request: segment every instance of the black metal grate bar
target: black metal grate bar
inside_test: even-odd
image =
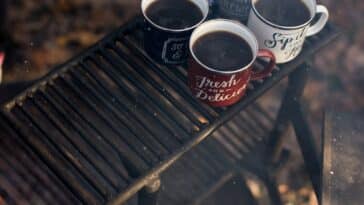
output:
[[[177,77],[173,78],[172,74],[168,72],[168,68],[163,70],[166,72],[161,73],[162,71],[157,72],[158,68],[154,65],[153,66],[144,59],[140,57],[142,53],[136,53],[138,51],[136,47],[132,48],[130,52],[134,52],[137,55],[132,59],[136,59],[132,63],[137,65],[139,62],[144,64],[146,79],[153,84],[156,89],[161,93],[164,93],[167,98],[185,115],[195,124],[201,126],[207,123],[209,118],[211,120],[215,118],[202,109],[198,104],[200,104],[196,99],[191,96],[188,90],[187,85],[179,80],[177,82],[172,80]],[[128,41],[122,41],[122,43],[119,42],[116,45],[118,46],[114,49],[119,53],[123,53],[120,47],[127,48],[121,44],[129,45]],[[204,111],[204,115],[200,114]],[[143,59],[142,61],[139,59]],[[128,51],[123,52],[129,52]]]
[[[129,178],[128,174],[125,168],[122,164],[122,160],[119,157],[119,153],[109,144],[105,141],[104,137],[97,133],[97,130],[90,127],[85,123],[86,121],[76,114],[74,110],[72,110],[65,105],[61,105],[57,100],[59,100],[58,96],[54,96],[49,97],[49,93],[40,93],[35,96],[36,99],[39,95],[45,101],[53,106],[62,116],[66,122],[72,123],[73,127],[72,129],[77,131],[94,149],[102,155],[102,159],[109,163],[109,165],[113,167],[117,171],[117,175],[121,175],[122,176],[121,180],[119,176],[113,177],[114,181],[116,178],[120,184],[117,183],[113,184],[117,187],[122,187],[127,185],[129,181],[124,180]],[[90,139],[97,139],[97,145],[99,146],[94,145]],[[80,122],[78,124],[74,122]],[[61,107],[64,109],[59,109]]]
[[[111,72],[113,67],[109,66],[105,67],[104,71],[108,74],[110,78],[114,78],[115,83],[119,85],[118,89],[122,89],[123,92],[128,94],[131,99],[135,104],[137,108],[136,112],[140,111],[144,108],[148,112],[144,114],[151,116],[144,120],[151,119],[147,123],[152,123],[153,127],[149,128],[153,130],[157,130],[162,133],[157,135],[163,136],[167,136],[171,135],[177,138],[173,140],[173,138],[165,141],[174,144],[170,144],[172,149],[178,147],[180,143],[178,140],[184,140],[179,136],[179,132],[183,132],[183,129],[174,121],[170,119],[163,109],[154,103],[147,95],[142,87],[141,88],[136,85],[127,82],[127,79],[121,77],[119,73]],[[102,64],[99,62],[99,65],[106,65]]]
[[[275,69],[271,77],[264,80],[251,83],[245,99],[230,108],[212,108],[201,103],[190,94],[187,84],[187,75],[186,68],[182,66],[162,66],[156,63],[144,53],[142,43],[142,19],[137,19],[104,39],[82,55],[57,69],[4,107],[3,112],[22,134],[23,138],[42,158],[50,168],[79,199],[86,204],[119,204],[124,202],[149,182],[150,179],[160,174],[186,152],[202,141],[214,131],[254,101],[291,72],[309,56],[335,37],[335,29],[329,25],[318,35],[307,40],[305,48],[297,60]],[[191,170],[191,177],[201,182],[202,186],[195,186],[196,190],[202,190],[211,184],[211,179],[224,173],[225,167],[232,165],[256,148],[256,145],[264,141],[263,135],[268,131],[273,118],[257,105],[233,119],[238,123],[229,124],[215,133],[214,141],[204,143],[205,147],[197,148],[191,156],[192,161],[186,160],[183,166]],[[221,156],[215,157],[211,155],[210,149],[221,149]],[[192,162],[198,162],[203,172]],[[169,197],[172,201],[178,194]],[[137,178],[133,181],[130,176]]]
[[[78,148],[85,159],[94,166],[95,166],[97,170],[105,179],[113,188],[111,189],[118,189],[122,187],[125,187],[126,183],[120,178],[118,173],[114,171],[108,163],[106,159],[107,155],[103,156],[98,154],[89,142],[84,137],[77,133],[73,126],[68,123],[70,122],[54,110],[54,107],[51,107],[45,99],[35,95],[34,98],[34,103],[39,110],[44,114],[48,116],[48,121],[52,122],[55,127],[59,130],[61,130],[62,134],[67,138],[69,142],[73,144],[73,146]],[[62,144],[61,143],[57,141],[58,144]]]
[[[199,111],[194,109],[187,100],[186,100],[178,93],[176,88],[172,89],[171,84],[166,83],[165,79],[161,79],[157,74],[153,73],[151,69],[149,69],[148,65],[142,63],[136,56],[130,55],[130,58],[128,55],[129,65],[140,66],[143,70],[135,68],[135,71],[139,71],[138,73],[144,77],[137,80],[145,81],[149,82],[152,86],[159,97],[160,93],[163,93],[165,98],[169,101],[169,104],[175,109],[169,112],[174,112],[178,115],[184,116],[184,119],[180,119],[179,123],[180,122],[189,123],[185,126],[189,129],[191,126],[190,124],[192,121],[195,126],[201,126],[208,121],[199,112]],[[115,46],[112,47],[119,56],[120,57],[124,56],[127,51],[123,51],[123,47],[121,43],[116,43],[117,47]]]
[[[135,120],[135,126],[141,125],[135,128],[140,131],[145,130],[145,132],[150,133],[155,136],[154,139],[162,144],[165,149],[161,149],[158,151],[165,151],[159,155],[163,156],[168,154],[168,149],[178,146],[178,143],[172,139],[164,137],[170,133],[165,131],[164,127],[160,126],[158,123],[153,120],[153,114],[148,112],[147,108],[140,106],[141,102],[131,101],[133,100],[128,100],[126,95],[115,89],[115,85],[107,85],[108,80],[110,82],[112,81],[106,77],[102,79],[96,74],[92,73],[98,73],[94,70],[88,70],[92,64],[88,64],[82,68],[87,69],[88,75],[92,76],[91,78],[100,83],[100,88],[102,93],[109,93],[107,99],[110,99],[115,102],[119,109],[120,110],[124,109],[128,117],[128,121]],[[152,129],[159,126],[161,129]],[[99,75],[104,76],[99,71]],[[149,136],[146,133],[145,136]]]
[[[0,130],[2,131],[0,134],[0,182],[1,186],[0,191],[0,199],[6,200],[1,203],[10,204],[25,204],[30,202],[34,204],[62,204],[79,203],[77,198],[69,192],[67,188],[50,172],[45,164],[28,149],[20,139],[18,134],[6,123],[0,115]]]
[[[105,166],[104,160],[97,159],[98,155],[94,155],[94,152],[90,151],[92,150],[85,146],[85,142],[81,142],[74,133],[71,138],[67,138],[67,133],[63,133],[67,130],[70,130],[66,125],[59,122],[52,121],[57,117],[49,115],[52,113],[47,113],[43,111],[33,102],[31,103],[25,102],[23,111],[32,121],[43,133],[48,133],[48,130],[52,130],[52,134],[48,134],[50,141],[55,147],[59,147],[63,155],[67,157],[67,161],[71,161],[73,165],[78,169],[87,180],[91,184],[95,187],[99,194],[108,199],[113,195],[115,191],[106,180],[105,173],[100,172],[100,167],[104,167],[105,169],[109,169],[109,166]],[[98,164],[93,164],[92,160],[94,160]],[[39,109],[32,109],[36,107]],[[49,124],[45,123],[49,121]]]
[[[259,152],[265,152],[259,146],[264,144],[264,140],[257,141],[255,136],[248,136],[245,132],[239,125],[242,123],[240,118],[244,118],[244,122],[250,121],[249,122],[263,125],[262,121],[266,117],[272,118],[272,116],[262,109],[258,105],[254,104],[241,113],[236,117],[217,130],[211,137],[207,139],[184,156],[162,175],[165,182],[165,187],[162,193],[160,204],[190,204],[201,196],[205,195],[204,193],[212,187],[218,188],[218,179],[222,178],[234,171],[234,166],[236,168],[245,166],[248,168],[250,164],[243,164],[243,159],[251,157],[249,152],[239,149],[234,148],[235,150],[233,155],[229,155],[223,154],[231,151],[231,145],[235,145],[241,143],[246,139],[250,138],[254,143],[251,148]],[[261,109],[258,111],[263,112],[261,116],[253,119],[245,116],[246,113],[253,113],[257,112],[256,108]],[[219,171],[211,174],[204,174],[217,168],[213,164],[220,167]],[[227,139],[231,139],[231,143],[220,142],[217,138]],[[205,167],[201,164],[201,160],[208,161],[210,166]],[[235,134],[225,127],[236,127]],[[264,125],[271,129],[273,126],[273,121],[269,121],[271,123]],[[268,136],[268,131],[261,135],[264,136]],[[190,168],[189,164],[193,165],[194,169]],[[262,159],[260,163],[265,163]],[[167,190],[174,190],[171,192]]]
[[[141,38],[134,39],[133,37],[138,35],[133,36],[126,36],[123,38],[119,38],[120,42],[117,43],[117,45],[123,45],[127,46],[130,50],[130,52],[134,53],[139,60],[143,60],[148,67],[148,71],[153,71],[162,79],[158,82],[168,82],[168,86],[173,88],[172,92],[178,91],[178,94],[181,95],[178,99],[188,99],[189,104],[190,104],[195,108],[195,112],[198,111],[202,113],[207,119],[212,120],[218,117],[218,113],[210,107],[204,104],[202,104],[195,98],[190,94],[190,91],[187,85],[187,76],[186,69],[181,67],[167,67],[159,65],[152,60],[152,59],[148,57],[144,50],[142,49],[140,43],[139,45],[132,42],[142,42]],[[161,66],[165,69],[160,69]],[[183,72],[177,72],[181,70]]]
[[[145,129],[145,128],[140,125],[138,121],[131,117],[132,116],[130,112],[131,111],[123,110],[123,105],[115,99],[110,101],[111,100],[107,100],[114,97],[111,95],[103,95],[107,91],[101,88],[92,80],[88,74],[84,72],[80,69],[76,69],[71,73],[79,79],[80,79],[83,84],[87,89],[86,93],[87,92],[91,93],[95,96],[97,96],[99,100],[109,108],[111,112],[112,112],[117,116],[118,120],[122,122],[137,138],[141,138],[140,141],[148,143],[146,149],[156,153],[151,154],[151,156],[161,156],[165,155],[169,152],[154,139]],[[120,105],[120,110],[114,107],[115,104]],[[155,162],[159,159],[157,158],[151,159]]]
[[[38,150],[43,152],[43,157],[49,157],[48,160],[52,160],[54,164],[64,176],[65,181],[72,184],[75,188],[79,190],[81,197],[89,199],[92,204],[102,203],[103,201],[102,197],[99,192],[99,190],[95,190],[95,188],[92,184],[93,179],[90,173],[86,170],[82,169],[82,165],[77,158],[67,152],[68,150],[64,148],[66,147],[54,145],[47,137],[46,133],[33,122],[32,122],[30,117],[21,110],[21,108],[16,107],[13,111],[18,117],[19,120],[28,125],[27,129],[29,129],[29,134],[34,132],[34,136],[38,136],[39,139],[32,138],[32,143],[37,143]],[[80,173],[76,170],[81,169],[84,173]],[[64,155],[60,154],[63,153]]]
[[[198,127],[190,121],[189,121],[187,117],[174,106],[173,103],[166,98],[165,93],[159,93],[157,89],[156,89],[150,84],[138,75],[130,66],[125,66],[129,69],[123,73],[135,86],[139,88],[138,93],[144,93],[146,101],[154,104],[159,107],[160,112],[153,115],[157,118],[161,115],[159,119],[162,120],[167,119],[171,119],[165,123],[167,127],[170,124],[178,124],[174,128],[175,132],[178,133],[186,131],[189,132],[193,132],[194,130],[199,131]],[[115,63],[112,65],[116,67],[123,65],[120,59],[115,56],[117,54],[109,52],[108,54],[109,58],[115,61],[109,60]],[[130,76],[134,76],[135,73],[135,79]],[[114,55],[114,58],[110,57]],[[147,67],[143,68],[147,70]],[[125,69],[119,69],[120,71]],[[172,120],[173,118],[177,121]]]
[[[80,93],[77,93],[67,86],[63,80],[56,80],[60,84],[54,86],[58,93],[63,99],[68,101],[68,104],[72,104],[78,108],[80,114],[81,112],[84,116],[84,117],[88,119],[90,124],[91,124],[99,130],[99,132],[104,134],[104,135],[109,141],[123,156],[127,156],[137,163],[135,166],[137,166],[136,169],[140,170],[144,170],[148,167],[145,161],[138,157],[136,152],[129,147],[127,143],[121,140],[119,135],[121,131],[118,126],[114,121],[110,125],[111,120],[108,118],[108,114],[103,111],[104,107],[97,107],[93,101],[86,100],[78,95]],[[132,136],[128,130],[124,135]],[[67,96],[63,95],[67,92]]]
[[[110,127],[118,136],[122,136],[124,142],[126,142],[128,147],[132,148],[134,152],[140,156],[142,156],[145,162],[151,165],[159,160],[154,157],[148,149],[144,149],[145,146],[137,139],[135,134],[131,132],[129,128],[125,124],[121,123],[114,111],[115,110],[110,110],[107,104],[100,102],[91,92],[80,85],[76,85],[78,79],[76,80],[70,76],[64,74],[64,81],[66,85],[74,91],[77,96],[82,96],[83,100],[98,113],[100,114],[105,121]]]

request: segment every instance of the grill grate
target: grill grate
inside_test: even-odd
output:
[[[80,202],[77,199],[68,189],[48,168],[33,152],[29,150],[25,144],[20,139],[19,135],[9,126],[2,116],[0,116],[0,186],[0,204],[76,204]]]
[[[81,201],[87,204],[100,204],[104,203],[117,204],[124,202],[147,183],[151,176],[158,175],[185,153],[209,135],[216,129],[254,101],[266,91],[290,73],[310,55],[335,37],[335,30],[330,24],[318,35],[307,40],[305,48],[297,60],[277,68],[270,77],[265,80],[252,83],[245,99],[236,105],[229,108],[212,108],[198,102],[190,93],[186,84],[187,72],[183,66],[168,67],[157,64],[145,54],[142,48],[142,20],[139,18],[110,35],[81,55],[53,72],[5,106],[3,110],[7,117],[21,133],[25,140]],[[253,140],[243,144],[236,138],[221,138],[217,141],[227,144],[233,152],[226,153],[233,156],[238,153],[250,151],[254,146]],[[253,136],[266,130],[253,122],[244,124],[246,130]],[[223,136],[238,127],[230,124],[231,128],[224,128],[220,131]],[[209,166],[209,163],[201,162],[203,166]],[[138,179],[132,181],[131,177]],[[243,115],[251,115],[247,112]]]
[[[264,110],[254,103],[212,134],[211,136],[185,155],[162,175],[162,180],[164,184],[161,195],[160,204],[196,204],[192,202],[201,201],[201,197],[204,197],[206,192],[212,188],[217,189],[220,183],[218,179],[225,179],[234,171],[234,167],[244,167],[249,171],[249,165],[246,161],[255,161],[264,163],[264,156],[254,153],[264,153],[264,145],[267,140],[269,130],[273,128],[273,118]],[[255,133],[249,133],[249,130],[240,125],[249,123],[256,125],[256,129],[261,131]],[[241,172],[237,168],[235,171]]]

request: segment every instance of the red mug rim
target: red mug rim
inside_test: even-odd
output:
[[[238,21],[225,19],[213,19],[215,20],[210,20],[203,23],[200,26],[194,30],[191,36],[189,45],[189,49],[191,54],[193,58],[199,65],[208,70],[214,72],[221,74],[228,74],[226,75],[238,73],[250,68],[255,61],[257,57],[258,51],[259,49],[258,42],[253,32],[247,27]],[[209,24],[217,23],[219,22],[227,23],[229,24],[233,24],[236,26],[240,27],[241,30],[246,33],[252,38],[254,42],[253,42],[255,46],[251,46],[251,41],[246,39],[246,38],[241,37],[249,43],[250,48],[251,48],[253,53],[253,57],[249,64],[248,64],[242,68],[237,69],[232,71],[224,71],[215,69],[208,66],[202,63],[196,56],[193,50],[194,41],[193,43],[192,41],[193,37],[198,34],[196,33],[205,26]],[[233,31],[225,30],[223,31],[226,31],[231,32],[240,36],[242,36],[238,33]],[[210,32],[222,31],[220,30],[222,29],[217,28]]]

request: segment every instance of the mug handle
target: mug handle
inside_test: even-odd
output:
[[[320,32],[323,29],[327,22],[329,18],[329,12],[327,8],[325,6],[321,5],[317,5],[316,10],[316,15],[319,14],[321,14],[320,19],[314,24],[310,26],[307,32],[307,36],[311,36],[316,34]]]
[[[259,80],[269,75],[272,71],[276,64],[276,58],[274,54],[270,51],[265,49],[262,49],[258,51],[258,53],[257,57],[265,57],[270,59],[270,61],[266,67],[261,71],[257,72],[253,72],[252,75],[251,80]]]

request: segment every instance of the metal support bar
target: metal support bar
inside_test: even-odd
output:
[[[268,159],[268,163],[272,163],[272,167],[279,167],[279,162],[282,158],[283,142],[286,137],[286,133],[288,130],[290,121],[292,121],[292,112],[293,108],[296,104],[301,98],[303,94],[305,86],[307,82],[307,72],[308,66],[305,62],[289,75],[289,80],[287,89],[278,114],[276,122],[274,127],[270,134],[267,153]],[[265,180],[272,203],[276,205],[281,205],[282,203],[277,187],[274,174],[269,174],[269,170],[267,176],[270,176]]]
[[[300,102],[296,102],[292,108],[293,113],[292,116],[292,121],[295,131],[298,142],[301,148],[301,150],[305,163],[306,169],[307,169],[311,179],[313,187],[315,191],[318,201],[321,201],[321,164],[319,160],[320,159],[315,145],[315,140],[312,132],[307,121],[307,118],[303,110]]]
[[[321,180],[320,175],[321,166],[315,145],[314,137],[307,122],[307,118],[303,110],[303,107],[301,103],[301,98],[308,79],[308,71],[309,67],[307,64],[303,64],[289,76],[289,86],[284,100],[280,109],[276,126],[272,133],[270,145],[274,149],[271,156],[273,156],[273,160],[277,160],[280,155],[282,149],[282,145],[284,141],[284,134],[288,128],[289,122],[290,120],[292,122],[295,132],[305,163],[305,165],[309,173],[315,191],[319,200],[320,200],[320,184]]]
[[[275,179],[270,178],[267,180],[265,180],[265,182],[267,186],[269,196],[271,200],[271,204],[274,205],[283,205],[283,203],[281,199],[280,194],[277,187],[278,187],[277,183],[276,183]]]
[[[290,150],[286,149],[283,148],[279,159],[278,162],[273,165],[273,168],[275,175],[278,175],[285,167],[289,161],[291,157],[291,153]]]
[[[158,201],[158,198],[161,185],[161,181],[160,178],[156,178],[158,179],[153,180],[139,192],[139,197],[138,204],[141,205],[156,205]]]
[[[301,97],[303,93],[306,82],[307,83],[309,68],[311,67],[307,66],[302,69],[298,69],[289,76],[290,82],[295,85],[292,89],[294,89],[293,95],[291,97],[288,109],[290,114],[290,119],[293,125],[295,132],[305,163],[306,168],[309,174],[315,191],[319,201],[321,197],[320,189],[321,179],[321,165],[319,160],[319,156],[316,148],[315,143],[314,137],[312,132],[307,121],[307,117],[304,111],[301,102]]]
[[[290,109],[293,105],[295,101],[299,101],[299,100],[303,94],[304,88],[307,82],[307,71],[308,66],[305,62],[304,64],[300,65],[296,70],[289,75],[289,81],[287,90],[284,98],[281,105],[274,128],[270,134],[268,145],[269,150],[268,151],[268,156],[270,156],[270,162],[277,163],[280,157],[285,136],[287,131],[288,131],[290,118],[292,114]]]
[[[254,167],[253,169],[249,170],[248,171],[258,177],[264,184],[266,186],[268,195],[270,200],[270,204],[275,205],[283,205],[283,204],[278,188],[278,186],[276,181],[276,177],[272,173],[272,171],[269,166],[264,167],[260,166],[261,167]]]

